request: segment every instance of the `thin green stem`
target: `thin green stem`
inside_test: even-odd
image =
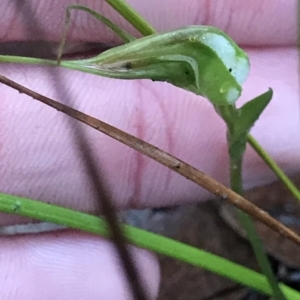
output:
[[[58,66],[56,60],[52,60],[36,58],[28,57],[16,56],[4,55],[0,55],[0,62],[3,63],[12,63],[16,64],[17,63],[26,64],[30,64],[46,66]]]
[[[246,230],[248,239],[251,245],[256,258],[259,265],[262,271],[266,276],[268,280],[269,285],[273,292],[273,296],[278,300],[284,300],[286,299],[281,290],[275,277],[268,259],[263,247],[262,243],[256,231],[252,218],[247,214],[240,210],[238,210],[238,215],[241,223]],[[245,147],[241,144],[237,145],[237,141],[234,137],[229,131],[227,135],[228,139],[229,154],[230,164],[230,179],[231,189],[241,195],[243,195],[242,172],[242,167],[243,155]]]
[[[129,5],[123,0],[104,0],[110,5],[121,15],[131,24],[143,35],[145,36],[150,35],[156,32],[154,28],[140,15]]]
[[[297,200],[300,201],[300,192],[295,185],[288,177],[278,165],[270,156],[261,146],[253,136],[249,135],[247,137],[247,141],[268,166],[269,166],[277,176],[285,185]]]
[[[60,61],[60,62],[59,66],[56,60],[52,60],[36,58],[28,57],[14,56],[4,55],[0,55],[0,63],[15,63],[13,64],[19,63],[24,64],[39,65],[44,66],[61,67],[73,70],[91,74],[100,76],[99,75],[99,70],[95,68],[89,68],[87,67],[83,64],[74,63],[74,61],[70,61],[66,60]],[[101,70],[101,76],[116,78],[111,72],[103,70]],[[120,76],[120,78],[124,78],[122,77]]]
[[[257,272],[218,256],[171,239],[127,225],[122,225],[124,233],[129,243],[148,250],[171,257],[177,260],[182,261],[197,267],[200,267],[228,278],[234,281],[259,291],[265,294],[271,295],[272,291],[265,276]],[[103,218],[76,211],[58,206],[45,203],[16,196],[0,193],[0,211],[38,219],[42,221],[54,223],[81,230],[102,236],[106,238],[110,238],[109,227]],[[300,300],[300,294],[294,290],[282,284],[281,287],[287,298],[291,300]]]

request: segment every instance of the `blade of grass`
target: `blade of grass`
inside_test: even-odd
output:
[[[265,276],[257,272],[218,256],[177,241],[137,228],[127,225],[122,225],[122,229],[127,240],[132,244],[173,258],[218,274],[239,283],[269,295],[272,293]],[[76,211],[58,206],[16,196],[0,193],[0,211],[38,219],[42,221],[63,225],[72,228],[81,230],[108,238],[112,238],[108,224],[103,218]],[[282,284],[280,286],[287,298],[291,300],[300,300],[300,294],[294,290]]]
[[[282,170],[274,160],[270,156],[261,146],[253,136],[249,135],[247,137],[248,144],[249,143],[256,152],[277,176],[284,184],[292,194],[299,202],[300,200],[300,192],[296,186]]]

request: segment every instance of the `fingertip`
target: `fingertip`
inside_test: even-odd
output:
[[[1,238],[0,253],[0,259],[2,263],[0,278],[0,285],[6,288],[0,289],[0,299],[6,299],[118,299],[130,299],[131,292],[128,288],[127,280],[122,271],[122,267],[118,259],[112,243],[99,237],[73,231],[67,231],[59,233],[19,236],[11,238]],[[130,246],[130,251],[135,262],[143,284],[150,299],[155,299],[158,293],[159,281],[159,264],[152,253]]]

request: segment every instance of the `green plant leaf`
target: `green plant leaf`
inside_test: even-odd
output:
[[[235,135],[240,135],[247,134],[259,117],[271,100],[273,95],[273,90],[270,88],[268,91],[249,101],[245,104],[239,109],[237,111],[237,117],[235,121]]]
[[[217,112],[223,119],[227,125],[227,132],[228,130],[227,138],[230,157],[237,158],[242,156],[246,148],[246,143],[248,138],[248,134],[251,128],[257,120],[272,98],[273,94],[272,88],[268,90],[268,91],[251,100],[238,109],[235,108],[235,106],[222,106],[214,105]]]

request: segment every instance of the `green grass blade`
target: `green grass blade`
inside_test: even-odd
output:
[[[266,294],[270,295],[272,292],[265,276],[252,270],[210,253],[162,236],[124,224],[123,229],[126,237],[130,243],[142,248],[162,254],[198,267],[208,270]],[[104,219],[84,213],[38,201],[0,193],[0,211],[24,216],[41,220],[42,221],[54,223],[67,226],[71,228],[78,229],[108,238],[110,237],[109,229]],[[300,294],[285,285],[280,285],[287,299],[296,300],[300,300]]]
[[[288,189],[297,200],[300,201],[300,192],[296,186],[295,185],[283,171],[278,165],[260,145],[253,136],[249,135],[247,137],[248,144],[249,143],[256,152],[272,170]]]

